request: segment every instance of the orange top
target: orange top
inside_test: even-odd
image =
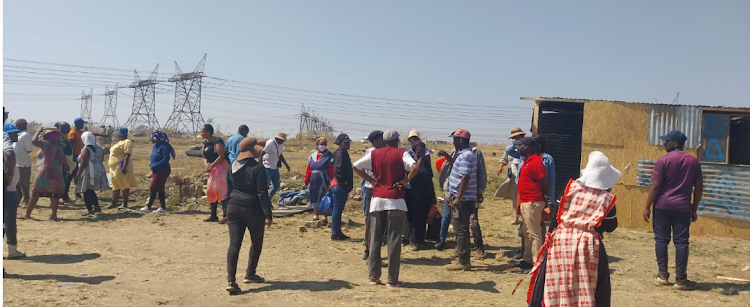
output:
[[[83,147],[83,143],[81,138],[83,131],[78,129],[74,127],[70,131],[67,136],[69,140],[70,140],[72,144],[74,157],[75,157],[79,156]]]

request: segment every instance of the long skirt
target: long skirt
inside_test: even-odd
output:
[[[610,273],[608,263],[608,257],[603,242],[600,242],[599,247],[599,254],[597,282],[595,294],[596,307],[609,307],[611,303],[611,288]],[[535,284],[529,303],[528,307],[539,307],[544,306],[542,303],[544,296],[545,273],[547,262],[547,254],[545,254],[541,267],[539,269],[539,273],[535,282]]]
[[[208,202],[211,203],[217,203],[226,199],[227,189],[227,175],[229,164],[225,159],[223,162],[216,166],[212,168],[209,174],[206,193]]]

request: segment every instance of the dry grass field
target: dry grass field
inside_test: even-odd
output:
[[[302,234],[298,228],[311,218],[309,213],[275,219],[273,226],[267,230],[258,274],[268,279],[264,284],[240,285],[244,292],[232,297],[225,292],[228,233],[225,225],[201,222],[208,214],[208,205],[200,199],[197,206],[179,200],[178,193],[171,181],[168,186],[173,188],[168,197],[169,214],[157,215],[106,210],[96,219],[81,217],[85,210],[82,201],[61,207],[60,222],[48,222],[49,203],[43,199],[33,214],[36,220],[19,220],[18,247],[29,255],[25,259],[4,261],[3,302],[5,306],[225,306],[232,305],[279,306],[523,306],[529,279],[525,280],[515,295],[511,295],[512,288],[524,277],[509,257],[519,245],[516,226],[510,225],[510,202],[488,197],[480,210],[480,221],[490,257],[482,261],[473,260],[474,270],[467,272],[448,272],[442,267],[449,263],[450,251],[427,250],[414,252],[403,249],[401,275],[407,287],[396,289],[368,285],[366,264],[362,259],[364,229],[361,202],[350,200],[344,213],[345,232],[354,239],[350,242],[331,242],[329,229],[310,229]],[[612,274],[613,306],[748,306],[750,283],[718,279],[720,275],[749,280],[750,242],[746,240],[705,237],[691,237],[690,277],[700,283],[698,291],[684,292],[653,285],[650,278],[656,269],[652,235],[648,232],[619,229],[605,238]],[[301,184],[308,155],[315,146],[309,142],[290,140],[285,146],[296,151],[284,153],[293,168],[291,172],[282,171],[282,180],[291,187]],[[140,188],[131,196],[133,208],[142,206],[146,202],[148,182],[147,175],[151,147],[144,138],[136,138],[135,164]],[[192,176],[201,172],[202,162],[183,153],[199,140],[175,139],[173,143],[178,153],[178,159],[172,162],[174,176]],[[493,191],[503,179],[493,174],[503,148],[479,146],[485,153],[491,181],[488,191]],[[238,270],[241,280],[249,247],[249,236],[246,236]],[[723,295],[722,290],[736,287],[738,295]],[[102,204],[109,203],[110,193],[101,193]],[[361,156],[354,151],[365,145],[355,144],[352,153],[353,160]]]

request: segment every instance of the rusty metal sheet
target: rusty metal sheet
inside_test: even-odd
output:
[[[660,145],[664,143],[658,138],[673,130],[681,130],[688,138],[685,148],[698,148],[701,141],[702,108],[695,106],[656,105],[655,105],[649,105],[649,131],[648,142],[652,145]]]
[[[705,164],[701,166],[704,178],[704,191],[702,200],[698,211],[699,215],[710,215],[746,221],[750,221],[750,167],[726,165]],[[650,177],[653,171],[655,161],[641,160],[638,163],[637,185],[647,187],[651,185]]]

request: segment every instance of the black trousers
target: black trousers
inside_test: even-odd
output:
[[[19,200],[18,193],[14,191],[6,191],[4,188],[3,203],[3,213],[4,235],[8,237],[6,237],[6,241],[8,245],[17,245],[17,211]]]
[[[65,191],[64,195],[64,199],[69,199],[69,195],[68,193],[73,179],[75,178],[78,171],[78,166],[76,166],[71,173],[65,173],[64,176],[65,183],[64,184]]]
[[[265,218],[260,208],[254,209],[245,206],[229,204],[227,207],[227,213],[230,242],[227,254],[227,265],[228,281],[233,283],[236,279],[237,264],[245,230],[249,230],[251,239],[251,244],[246,275],[247,277],[255,275],[263,244],[265,225]]]
[[[421,244],[425,243],[427,221],[427,217],[431,205],[431,201],[425,193],[421,193],[413,188],[406,191],[406,199],[408,211],[407,212],[407,220],[409,224],[409,237],[410,243],[417,243]]]
[[[98,209],[99,207],[98,197],[95,191],[91,189],[89,189],[85,191],[83,196],[86,207],[89,212],[93,212],[95,210],[93,209]]]

